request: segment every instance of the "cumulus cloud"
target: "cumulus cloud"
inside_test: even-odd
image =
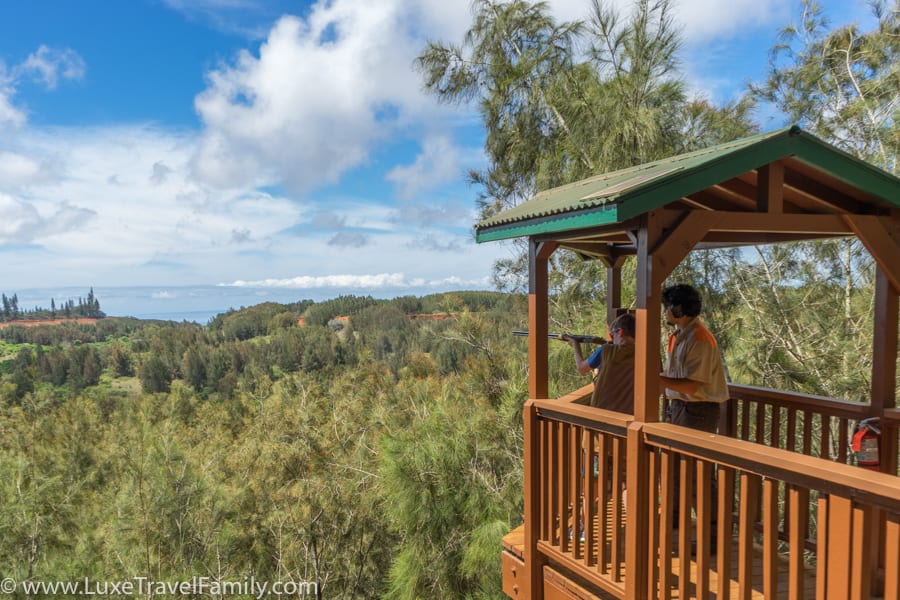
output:
[[[400,197],[409,199],[423,192],[440,186],[450,181],[459,180],[464,177],[466,166],[471,166],[471,162],[466,162],[460,149],[455,146],[449,137],[442,135],[427,138],[423,143],[422,151],[417,157],[413,164],[394,167],[387,173],[386,178],[397,186]]]
[[[403,0],[360,3],[354,0],[315,3],[307,19],[287,15],[277,22],[256,55],[243,51],[231,65],[224,65],[208,74],[208,86],[195,100],[195,107],[205,127],[194,165],[197,175],[213,185],[225,187],[283,181],[295,189],[307,190],[337,181],[343,173],[368,161],[372,146],[426,105],[418,75],[410,66],[423,41],[408,35],[412,16]]]
[[[60,78],[71,80],[79,80],[83,78],[86,70],[85,62],[78,53],[68,48],[56,49],[41,45],[36,52],[30,54],[26,60],[17,67],[17,72],[23,77],[31,77],[41,82],[49,89],[55,89]]]
[[[6,194],[0,193],[0,212],[5,216],[0,223],[0,244],[21,243],[31,243],[38,239],[54,235],[76,229],[97,214],[93,211],[69,205],[65,203],[58,205],[51,214],[44,216],[31,204],[24,202]]]

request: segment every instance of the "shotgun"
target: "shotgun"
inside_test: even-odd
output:
[[[583,335],[552,333],[548,333],[548,338],[562,340],[564,335],[573,339],[580,343],[588,343],[600,345],[609,343],[609,340],[603,337]],[[523,336],[527,337],[529,335],[529,331],[515,330],[511,333],[516,336]]]

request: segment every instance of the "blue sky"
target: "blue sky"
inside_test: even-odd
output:
[[[0,287],[5,292],[54,286],[159,286],[235,284],[303,290],[386,289],[415,293],[460,288],[488,288],[491,262],[511,251],[501,244],[476,245],[472,238],[476,191],[465,185],[465,172],[483,165],[482,130],[471,108],[442,106],[424,92],[411,62],[429,38],[458,42],[470,20],[468,0],[336,0],[317,2],[266,0],[32,0],[0,3]],[[685,77],[693,91],[719,101],[737,96],[749,80],[760,80],[778,28],[798,19],[799,2],[780,0],[682,0],[676,4],[686,43],[682,57]],[[867,11],[862,1],[822,2],[834,23],[865,20]],[[588,11],[588,0],[549,0],[559,19],[584,18]],[[770,116],[760,125],[767,130],[784,124]]]

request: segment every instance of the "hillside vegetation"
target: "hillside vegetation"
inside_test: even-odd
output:
[[[120,581],[143,576],[159,581],[182,581],[194,576],[228,580],[316,582],[323,598],[410,597],[426,593],[447,598],[473,594],[494,598],[499,589],[498,538],[521,518],[521,406],[524,389],[524,343],[512,341],[509,332],[525,323],[525,301],[518,295],[474,292],[382,301],[358,297],[284,305],[268,303],[219,315],[208,326],[108,318],[91,325],[13,326],[0,333],[0,566],[16,580],[67,580]],[[409,316],[429,312],[454,313],[451,319],[422,321]]]

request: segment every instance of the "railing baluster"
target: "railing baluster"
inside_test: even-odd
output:
[[[900,515],[896,514],[891,514],[887,517],[885,539],[885,565],[884,600],[900,600]]]
[[[739,536],[738,576],[739,582],[739,600],[751,600],[752,596],[753,554],[753,543],[755,518],[757,513],[760,484],[760,477],[747,473],[742,473],[740,479]]]
[[[770,431],[771,429],[770,444],[773,447],[780,448],[782,443],[781,420],[782,411],[780,406],[773,404],[771,408],[771,420]]]
[[[791,485],[788,491],[789,539],[789,600],[800,600],[804,599],[805,585],[804,573],[805,559],[804,555],[807,531],[809,508],[809,490]]]
[[[828,541],[830,514],[829,498],[826,496],[820,496],[818,500],[817,519],[817,543],[816,582],[816,598],[824,600],[828,597],[829,590],[828,571],[828,565],[831,560],[831,554]]]
[[[657,449],[650,450],[648,462],[650,500],[648,504],[648,511],[647,518],[649,525],[649,537],[647,561],[648,567],[647,598],[659,598],[656,582],[660,581],[660,554],[659,550],[660,530],[660,508],[658,501],[660,494],[660,470],[661,466],[660,453]]]
[[[585,564],[589,567],[595,564],[596,556],[594,546],[596,538],[594,524],[596,513],[595,508],[598,496],[598,480],[593,467],[596,454],[596,442],[597,434],[588,430],[587,458],[586,471],[586,486],[585,529]]]
[[[569,427],[568,449],[570,458],[569,483],[569,493],[572,511],[571,535],[567,536],[571,539],[575,558],[580,559],[582,554],[581,547],[581,531],[583,527],[583,520],[582,509],[583,497],[579,492],[585,473],[583,465],[583,453],[580,445],[583,429],[579,426]]]
[[[560,467],[561,459],[559,455],[559,434],[562,424],[557,422],[552,422],[550,446],[551,454],[551,467],[552,465],[551,477],[548,482],[550,488],[552,513],[554,517],[550,540],[552,545],[559,545],[560,530],[564,525],[564,519],[563,510],[560,506]]]
[[[831,445],[831,419],[828,415],[820,414],[821,423],[820,427],[821,443],[819,456],[827,460],[832,460]]]
[[[788,407],[787,431],[786,450],[795,451],[797,450],[796,441],[797,415],[797,410],[792,407]]]
[[[616,437],[612,441],[612,459],[613,469],[610,495],[612,502],[612,534],[611,538],[612,552],[611,559],[613,580],[620,583],[623,578],[624,548],[624,534],[622,526],[622,512],[621,491],[624,478],[623,468],[624,460],[624,439]]]
[[[778,560],[777,550],[778,540],[778,482],[767,477],[763,482],[763,589],[765,598],[777,598]]]
[[[838,445],[838,460],[843,463],[848,463],[849,455],[848,457],[849,447],[849,421],[846,417],[839,420]]]
[[[712,526],[711,521],[713,507],[712,498],[712,487],[713,469],[711,464],[705,460],[697,460],[697,472],[696,513],[697,517],[696,552],[697,567],[696,590],[698,598],[707,598],[710,587],[710,543]]]
[[[548,420],[540,420],[538,429],[540,438],[539,447],[540,480],[543,484],[552,481],[551,455],[550,448],[550,429],[552,425]],[[539,539],[552,542],[553,514],[551,500],[552,485],[540,485],[540,503],[539,512],[541,520],[538,530]]]
[[[690,587],[690,544],[692,531],[691,510],[692,504],[694,479],[692,475],[695,469],[693,458],[681,455],[680,459],[679,478],[679,498],[678,525],[679,529],[678,540],[679,573],[678,586],[679,598],[688,598]]]
[[[811,455],[812,441],[812,435],[813,427],[811,410],[803,410],[803,442],[802,453],[807,456]]]
[[[661,576],[660,581],[660,600],[671,600],[672,578],[672,550],[674,542],[673,535],[673,513],[671,509],[674,505],[674,485],[675,477],[680,475],[676,473],[676,464],[672,452],[668,450],[661,450],[661,469],[660,512],[659,516],[660,526],[660,542],[659,547]]]
[[[766,418],[767,404],[760,402],[756,403],[755,426],[755,439],[756,443],[765,445],[765,438]]]
[[[601,573],[609,574],[608,528],[609,520],[607,484],[610,476],[608,465],[609,440],[607,436],[601,434],[598,452],[599,490],[598,496],[599,530],[598,566]]]
[[[718,549],[717,562],[718,584],[716,592],[716,600],[729,600],[731,596],[731,585],[732,536],[734,503],[735,471],[729,467],[718,466],[718,491],[719,495],[718,508]]]
[[[568,552],[571,539],[569,534],[571,526],[571,516],[572,511],[571,500],[569,496],[569,472],[571,457],[569,456],[567,440],[571,433],[571,426],[567,423],[561,424],[561,434],[558,441],[559,445],[559,455],[560,459],[559,470],[561,477],[559,482],[560,498],[560,508],[561,512],[560,523],[561,549],[563,553]]]

